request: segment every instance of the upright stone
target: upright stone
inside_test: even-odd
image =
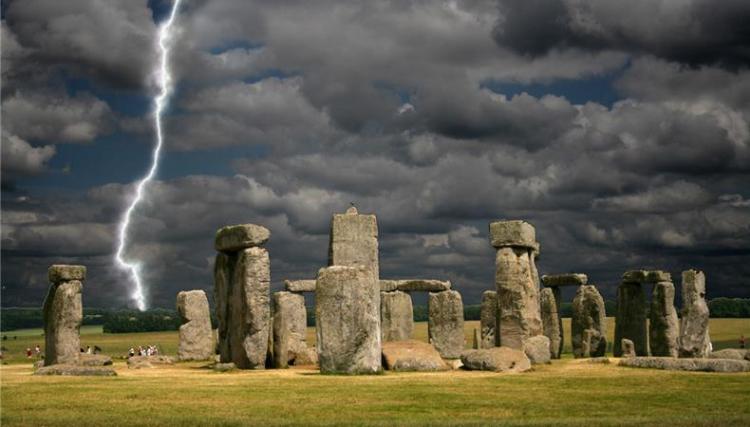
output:
[[[680,327],[680,340],[679,357],[700,358],[709,356],[711,344],[709,333],[709,309],[705,299],[706,288],[704,272],[695,270],[682,271],[682,301],[683,307],[681,312]]]
[[[497,249],[495,278],[499,315],[499,344],[503,346],[523,350],[523,340],[543,333],[538,291],[539,281],[534,264],[534,258],[538,252],[539,245],[535,240],[535,231],[533,226],[523,221],[498,221],[490,224],[490,243]]]
[[[541,314],[542,318],[544,335],[549,339],[550,345],[550,354],[552,359],[559,359],[561,354],[563,341],[562,334],[561,320],[559,316],[558,306],[558,302],[553,288],[543,288],[540,292],[540,298]]]
[[[413,312],[412,299],[409,293],[398,291],[393,292],[381,292],[381,319],[382,341],[401,341],[411,339],[413,328]]]
[[[179,329],[178,359],[183,360],[205,360],[213,358],[215,352],[215,348],[208,301],[205,292],[201,290],[180,291],[177,296],[177,310],[182,320],[182,324]]]
[[[252,247],[239,252],[233,275],[229,301],[229,317],[230,321],[229,340],[231,359],[222,362],[234,362],[239,369],[263,369],[265,365],[270,329],[270,260],[266,249],[258,247]]]
[[[79,333],[82,320],[82,281],[85,280],[86,267],[77,265],[53,265],[48,269],[48,274],[51,284],[44,302],[43,309],[45,340],[45,366],[57,364],[75,364],[79,361],[80,347],[80,338]]]
[[[444,359],[459,359],[465,346],[464,328],[464,316],[462,299],[460,294],[457,291],[452,290],[433,293],[429,293],[428,306],[428,333],[430,341],[435,347]]]
[[[491,348],[498,345],[498,337],[496,333],[498,320],[497,297],[496,291],[484,291],[482,295],[480,310],[480,321],[481,335],[480,346],[477,348]]]
[[[296,293],[280,291],[273,294],[273,364],[275,368],[285,368],[295,360],[299,351],[306,348],[306,333],[307,323],[304,296]]]
[[[674,304],[675,289],[671,281],[660,281],[654,285],[650,311],[649,343],[652,356],[663,357],[678,357],[679,323],[677,314]]]
[[[604,300],[594,285],[583,285],[578,288],[572,304],[571,334],[574,357],[600,357],[605,355],[607,345],[606,336],[606,317]]]
[[[379,284],[369,268],[334,265],[320,270],[317,277],[316,294],[316,327],[320,369],[322,373],[370,374],[382,371],[381,357],[380,298]]]
[[[619,357],[637,357],[636,352],[634,346],[634,344],[631,340],[623,338],[621,344],[621,356]]]
[[[648,356],[648,341],[646,315],[646,306],[644,292],[641,284],[637,282],[632,282],[625,281],[618,287],[617,296],[617,308],[615,328],[615,339],[613,351],[615,357],[619,357],[623,354],[621,344],[623,339],[628,339],[632,341],[638,356]]]
[[[223,253],[217,253],[214,265],[214,296],[215,310],[218,326],[218,333],[217,352],[220,356],[220,360],[226,363],[232,362],[231,356],[229,348],[229,290],[231,289],[233,272],[237,257],[236,254],[230,255]]]
[[[362,266],[370,271],[379,287],[378,239],[378,229],[375,215],[358,214],[356,207],[351,207],[343,214],[334,214],[331,226],[329,250],[329,266]]]

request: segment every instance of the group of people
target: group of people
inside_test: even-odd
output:
[[[130,348],[128,353],[128,357],[139,356],[155,356],[159,354],[158,349],[156,345],[149,345],[145,347],[141,346],[138,346],[137,349],[132,347]]]
[[[30,348],[26,348],[26,354],[27,358],[30,358],[35,357],[38,359],[43,358],[41,349],[39,345],[36,345],[34,349],[33,350]]]

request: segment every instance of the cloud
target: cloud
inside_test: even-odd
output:
[[[50,145],[38,147],[34,147],[24,140],[3,130],[2,133],[2,162],[3,180],[18,175],[34,175],[43,172],[46,168],[46,164],[56,153],[55,147]]]

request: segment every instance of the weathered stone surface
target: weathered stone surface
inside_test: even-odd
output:
[[[329,253],[329,266],[337,265],[354,267],[360,266],[370,270],[377,284],[379,277],[378,244],[378,229],[375,215],[358,214],[357,209],[351,206],[345,214],[334,214],[331,226]]]
[[[285,290],[292,292],[315,292],[316,281],[314,280],[285,280]]]
[[[449,369],[435,348],[431,345],[427,343],[413,340],[405,340],[403,341],[395,341],[383,342],[382,347],[383,360],[385,369],[395,371],[443,371]]]
[[[503,346],[522,350],[524,339],[543,334],[540,310],[538,288],[531,265],[532,251],[526,248],[518,247],[501,247],[496,253],[496,273],[495,277],[499,315],[499,344]]]
[[[506,347],[495,347],[490,349],[468,350],[461,355],[461,359],[464,369],[473,370],[479,370],[501,372],[524,372],[531,369],[531,363],[529,359],[523,351]]]
[[[610,364],[611,362],[609,358],[605,357],[595,357],[593,358],[588,359],[589,364],[590,363],[599,364]]]
[[[562,351],[563,338],[562,333],[562,321],[559,316],[558,299],[559,291],[557,292],[551,288],[543,288],[540,292],[540,305],[543,328],[544,335],[549,339],[550,347],[550,354],[552,359],[559,359]]]
[[[448,359],[456,359],[460,357],[465,345],[464,328],[464,316],[462,299],[460,294],[457,291],[451,290],[429,294],[428,305],[428,333],[430,341],[435,347],[442,357]]]
[[[482,295],[480,310],[480,318],[481,338],[479,348],[491,348],[498,345],[498,337],[496,333],[498,320],[497,297],[496,291],[484,291]]]
[[[237,369],[234,363],[228,362],[230,363],[217,363],[212,366],[212,369],[217,372],[229,372]]]
[[[45,337],[45,366],[60,364],[77,364],[80,353],[80,341],[79,332],[82,319],[82,281],[72,280],[51,284],[44,302],[43,310]]]
[[[698,358],[682,358],[658,357],[634,357],[620,359],[619,366],[668,370],[689,371],[718,372],[730,373],[735,372],[750,372],[750,361],[724,359]]]
[[[411,296],[407,293],[398,291],[392,292],[381,292],[381,321],[382,341],[402,341],[411,339],[413,328],[413,309]]]
[[[652,356],[671,357],[678,357],[679,323],[677,313],[674,306],[674,296],[675,292],[674,285],[670,282],[660,282],[654,285],[650,311],[650,318],[649,341],[650,348]]]
[[[77,376],[116,376],[117,374],[111,366],[95,366],[83,365],[61,364],[48,365],[35,370],[33,374],[41,376],[48,375]]]
[[[306,334],[306,312],[304,296],[296,293],[281,291],[273,294],[273,363],[275,368],[285,368],[296,360],[298,352],[306,348],[305,338]]]
[[[624,273],[622,279],[622,283],[648,283],[671,282],[671,275],[669,272],[658,270],[632,270]]]
[[[535,230],[533,226],[525,221],[519,220],[510,220],[506,221],[499,221],[491,222],[489,226],[490,240],[492,246],[496,248],[505,247],[520,247],[538,250],[539,246],[536,241]]]
[[[524,352],[532,364],[545,364],[551,362],[550,339],[543,335],[538,335],[530,338],[524,341]]]
[[[217,330],[217,347],[216,352],[220,355],[219,362],[222,358],[226,361],[231,359],[229,348],[229,299],[234,267],[236,263],[237,258],[236,254],[228,255],[219,252],[216,256],[214,266],[214,297],[215,311],[218,325]]]
[[[714,359],[721,359],[744,360],[750,360],[750,350],[746,349],[724,349],[709,353],[708,357]]]
[[[101,354],[88,354],[84,353],[79,355],[79,359],[76,365],[83,366],[111,366],[113,363],[112,358],[109,356]]]
[[[475,328],[473,330],[473,336],[472,347],[473,349],[477,349],[482,348],[482,343],[481,332],[479,329]]]
[[[249,248],[263,245],[270,237],[270,231],[265,227],[253,224],[242,224],[240,225],[226,226],[217,231],[215,239],[215,249],[220,252],[230,253],[239,251]]]
[[[621,341],[621,357],[636,357],[637,355],[635,349],[635,347],[633,341],[628,339],[623,338]]]
[[[588,278],[586,274],[576,273],[570,273],[566,274],[544,275],[541,278],[542,284],[547,287],[566,286],[577,286],[586,285],[588,282]]]
[[[429,279],[403,279],[401,280],[395,280],[389,282],[395,282],[395,290],[410,292],[438,292],[451,289],[451,281],[445,281]],[[389,287],[393,284],[385,284]]]
[[[174,364],[174,360],[171,356],[158,355],[156,356],[132,356],[127,359],[127,364],[129,369],[152,368],[156,366],[165,365],[170,365]]]
[[[583,285],[578,288],[572,304],[571,334],[573,354],[575,358],[604,356],[607,347],[606,334],[606,317],[604,300],[594,285]]]
[[[709,331],[709,308],[705,299],[706,289],[704,272],[694,270],[682,271],[682,306],[680,324],[679,357],[704,357],[708,356],[711,346]]]
[[[209,305],[205,292],[202,290],[180,291],[177,296],[177,310],[183,322],[179,329],[179,336],[178,359],[183,360],[209,360],[215,355],[215,344],[211,322]]]
[[[618,287],[617,300],[617,308],[615,328],[615,339],[613,351],[615,357],[620,357],[622,353],[621,343],[624,338],[631,340],[633,343],[638,356],[644,356],[648,355],[646,308],[645,297],[641,283],[624,282]]]
[[[316,326],[319,360],[321,373],[336,373],[359,374],[378,373],[381,369],[380,292],[378,283],[370,269],[361,267],[335,266],[320,269],[318,274],[316,292]]]
[[[55,284],[68,281],[84,281],[86,276],[86,267],[82,265],[67,265],[57,264],[49,267],[48,272],[48,278],[50,283]]]

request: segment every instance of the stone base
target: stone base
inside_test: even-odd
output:
[[[653,357],[634,357],[620,359],[619,366],[668,370],[689,371],[716,372],[750,372],[750,362],[740,360],[724,359],[691,359],[685,358],[681,359],[675,358]]]
[[[436,349],[431,345],[424,342],[412,340],[405,340],[403,341],[391,341],[382,343],[383,363],[385,369],[395,371],[444,371],[450,368],[444,363]]]
[[[523,351],[514,349],[507,347],[496,347],[489,349],[469,350],[464,352],[460,357],[465,369],[470,370],[479,370],[501,372],[524,372],[531,369],[531,362]]]

